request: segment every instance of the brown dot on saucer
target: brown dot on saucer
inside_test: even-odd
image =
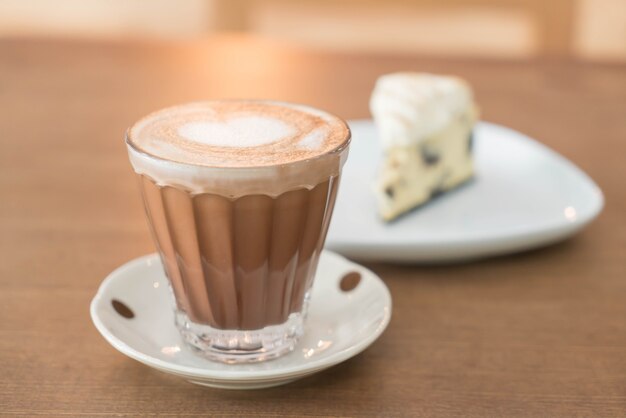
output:
[[[111,304],[116,312],[121,316],[125,318],[130,319],[134,318],[135,314],[134,313],[127,305],[120,301],[115,299],[111,299]]]
[[[354,271],[346,274],[342,277],[339,284],[342,291],[346,292],[354,290],[360,282],[362,277],[360,273]]]

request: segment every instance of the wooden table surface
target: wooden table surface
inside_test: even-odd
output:
[[[233,415],[292,416],[564,416],[626,417],[626,66],[549,61],[512,62],[334,54],[305,50],[242,37],[227,37],[191,43],[99,43],[39,40],[4,40],[0,46],[0,415],[47,416]],[[125,128],[150,110],[181,102],[223,97],[261,97],[309,103],[348,118],[368,117],[368,96],[378,74],[404,69],[456,74],[467,78],[475,88],[484,118],[526,132],[566,156],[591,175],[605,192],[607,204],[601,216],[578,236],[560,244],[522,254],[453,266],[424,267],[369,264],[386,282],[394,298],[393,318],[385,334],[364,353],[332,369],[279,388],[242,392],[203,388],[153,370],[115,351],[98,333],[89,319],[89,304],[102,279],[119,264],[154,250],[122,139]]]

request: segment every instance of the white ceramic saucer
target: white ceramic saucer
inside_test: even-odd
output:
[[[170,306],[170,294],[160,260],[156,254],[140,257],[119,267],[104,280],[91,304],[91,317],[97,329],[113,347],[128,356],[158,370],[179,376],[193,383],[226,389],[251,389],[281,385],[333,366],[361,352],[378,338],[389,323],[392,308],[390,292],[380,278],[365,268],[329,251],[324,251],[321,256],[312,294],[304,335],[294,352],[275,360],[254,364],[230,365],[213,362],[200,357],[183,343],[174,324],[174,316]],[[358,272],[362,279],[354,289],[346,291],[340,289],[341,279],[349,272]],[[113,307],[112,300],[122,302],[135,316],[129,319],[123,316]]]
[[[485,122],[477,123],[474,134],[475,179],[458,189],[445,194],[424,206],[389,224],[382,222],[377,215],[375,201],[371,189],[381,156],[375,127],[371,120],[350,121],[353,137],[348,160],[344,168],[339,194],[327,240],[327,247],[352,258],[385,261],[416,263],[454,262],[520,251],[549,244],[566,238],[579,231],[600,213],[604,200],[601,190],[587,175],[565,158],[527,136],[508,128]]]

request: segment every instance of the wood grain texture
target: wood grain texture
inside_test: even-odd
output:
[[[559,61],[509,62],[435,59],[393,56],[337,55],[295,49],[248,38],[230,38],[183,44],[128,44],[12,40],[0,42],[0,415],[7,416],[203,416],[457,416],[472,417],[507,416],[619,417],[626,413],[626,67],[593,65]],[[91,324],[87,308],[102,278],[121,263],[153,250],[138,193],[122,140],[125,128],[146,112],[175,103],[220,97],[260,97],[305,102],[349,118],[368,117],[367,99],[378,74],[401,69],[460,74],[474,85],[484,118],[528,133],[574,161],[601,185],[608,202],[600,218],[575,238],[549,248],[462,265],[434,267],[368,265],[388,283],[394,299],[394,315],[386,333],[364,353],[332,369],[283,387],[258,391],[234,392],[198,387],[150,369],[123,356],[108,345]]]

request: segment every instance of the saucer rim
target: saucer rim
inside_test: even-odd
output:
[[[342,362],[361,353],[380,337],[389,325],[393,311],[391,294],[383,280],[376,274],[364,266],[360,265],[333,251],[324,249],[321,254],[320,261],[324,257],[334,258],[353,267],[368,276],[367,280],[377,281],[384,292],[377,292],[378,297],[385,299],[385,307],[379,324],[373,332],[356,343],[326,357],[321,357],[316,360],[306,364],[268,370],[251,371],[235,370],[218,371],[190,366],[184,366],[153,357],[135,349],[109,331],[97,313],[97,309],[107,289],[128,270],[144,265],[151,260],[162,264],[158,253],[153,253],[134,258],[119,266],[107,275],[100,285],[90,304],[90,315],[93,323],[98,331],[110,345],[123,354],[150,367],[186,378],[200,378],[215,381],[249,381],[256,382],[268,379],[274,379],[278,380],[302,377],[318,372]],[[249,368],[255,364],[247,364]]]

